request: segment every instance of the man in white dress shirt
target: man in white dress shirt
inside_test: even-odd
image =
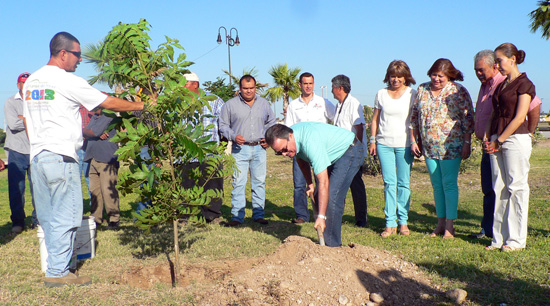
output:
[[[332,93],[339,103],[337,104],[334,121],[334,125],[338,126],[353,132],[355,135],[355,142],[361,142],[365,149],[363,150],[365,158],[367,153],[366,146],[366,139],[365,122],[362,105],[357,99],[350,94],[351,89],[351,85],[349,77],[342,75],[337,75],[332,80]],[[367,207],[366,190],[362,179],[363,167],[361,167],[354,177],[350,187],[354,204],[355,216],[356,221],[355,225],[361,227],[366,227],[367,221]]]
[[[333,120],[335,111],[334,105],[328,101],[314,93],[314,76],[308,72],[303,72],[299,78],[299,84],[302,93],[298,98],[290,102],[288,107],[285,121],[285,125],[289,127],[300,122],[318,122],[327,123]],[[292,222],[298,224],[304,223],[309,221],[309,215],[306,192],[307,186],[306,180],[297,162],[297,158],[293,158],[294,207],[296,214],[296,219],[293,219]]]

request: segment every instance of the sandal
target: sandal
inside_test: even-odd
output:
[[[455,235],[454,228],[452,231],[446,230],[445,229],[445,233],[442,238],[445,239],[453,239],[454,237],[454,233]]]
[[[400,225],[399,233],[402,235],[407,236],[411,235],[410,234],[410,231],[407,225],[406,224],[404,225]]]
[[[386,229],[379,235],[383,238],[386,238],[392,235],[392,234],[396,234],[397,230],[397,227],[386,227]]]
[[[502,252],[509,252],[520,251],[524,249],[522,248],[518,248],[506,245],[503,245],[501,249]]]
[[[484,249],[488,251],[491,251],[501,249],[495,246],[489,245],[490,246],[486,246]]]
[[[429,237],[434,238],[438,236],[439,235],[445,234],[444,233],[445,229],[440,229],[436,228],[429,236]]]

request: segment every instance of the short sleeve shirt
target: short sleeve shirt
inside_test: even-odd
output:
[[[297,150],[296,156],[312,165],[313,170],[316,175],[323,171],[333,164],[344,155],[344,154],[353,143],[355,136],[353,133],[345,129],[324,123],[310,122],[303,122],[292,125],[293,134],[296,142]]]
[[[82,130],[82,121],[79,109],[81,104],[90,111],[103,102],[107,96],[87,83],[84,79],[53,65],[46,65],[35,72],[28,78],[23,88],[24,100],[24,114],[26,118],[30,145],[30,160],[42,151],[46,150],[78,160],[77,152],[82,146],[83,141]]]
[[[527,74],[523,73],[510,83],[503,89],[505,82],[502,82],[496,89],[492,99],[494,113],[491,128],[492,134],[500,135],[516,115],[518,100],[520,95],[527,94],[531,96],[531,100],[536,96],[535,85],[528,79]],[[513,134],[529,134],[527,123],[525,120],[516,130]]]

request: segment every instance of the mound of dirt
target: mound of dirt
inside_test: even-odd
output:
[[[387,252],[360,245],[336,248],[322,247],[307,238],[295,236],[289,236],[274,254],[262,258],[233,261],[211,262],[206,266],[186,266],[182,269],[179,286],[185,286],[195,292],[195,299],[201,305],[369,305],[424,305],[436,303],[445,299],[444,294],[435,288],[417,266]],[[149,288],[156,282],[165,282],[170,279],[170,267],[150,267],[148,268],[134,268],[132,272],[123,276],[121,282],[142,288]]]

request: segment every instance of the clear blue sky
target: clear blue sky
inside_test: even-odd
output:
[[[190,69],[198,74],[202,82],[224,75],[221,69],[228,69],[227,44],[216,44],[219,26],[237,27],[241,44],[231,48],[232,72],[239,76],[245,68],[257,67],[260,82],[273,83],[268,71],[274,65],[282,63],[314,73],[316,83],[316,93],[321,95],[321,85],[330,86],[330,79],[338,74],[346,74],[351,78],[353,94],[365,105],[372,105],[376,91],[384,86],[382,82],[388,63],[395,59],[402,59],[408,63],[418,84],[429,80],[425,73],[437,58],[448,57],[465,76],[464,84],[475,102],[480,85],[473,71],[473,55],[483,49],[493,49],[501,43],[509,42],[526,51],[526,60],[520,67],[536,85],[538,94],[543,100],[543,110],[550,110],[549,66],[550,42],[541,38],[539,33],[530,33],[528,13],[536,8],[537,0],[436,1],[380,0],[344,1],[286,0],[270,1],[229,0],[219,1],[103,1],[41,1],[4,1],[0,15],[3,45],[0,56],[4,61],[0,81],[0,127],[4,127],[3,108],[4,100],[17,91],[16,78],[22,71],[34,72],[49,60],[49,41],[54,34],[64,30],[76,36],[83,45],[100,41],[117,22],[136,23],[141,18],[146,18],[152,27],[150,33],[155,47],[164,41],[164,36],[180,39],[189,60],[196,62]],[[95,73],[92,66],[83,62],[75,73],[86,79]],[[276,113],[280,116],[281,107],[279,102]],[[335,101],[329,91],[328,98]]]

